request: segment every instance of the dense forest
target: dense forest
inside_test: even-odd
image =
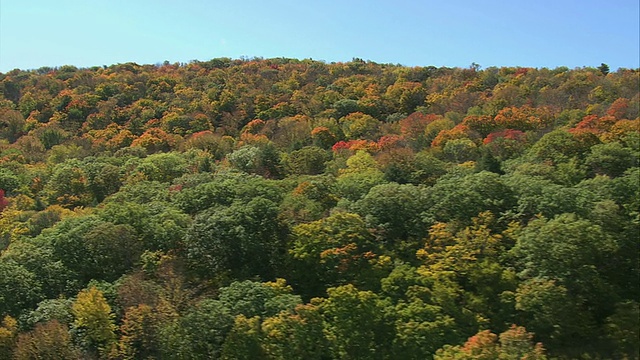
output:
[[[0,72],[0,359],[639,359],[640,132],[640,70],[610,70],[608,66],[576,68],[471,67],[467,68],[409,67],[354,59],[343,64],[291,59],[217,59],[179,64],[140,65],[131,63],[89,68],[64,67]]]

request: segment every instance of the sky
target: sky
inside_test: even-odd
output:
[[[607,64],[612,68],[640,68],[640,12],[638,0],[486,0],[480,1],[464,0],[326,0],[322,1],[288,0],[101,0],[0,0],[0,72],[67,65],[86,67],[132,62],[147,64],[185,62],[225,57],[236,59],[245,57],[314,59],[328,62],[345,62],[357,58],[376,62],[418,66],[468,67],[474,62],[484,68],[492,66],[556,67],[565,66],[572,68]]]

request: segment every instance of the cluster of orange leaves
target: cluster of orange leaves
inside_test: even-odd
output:
[[[483,140],[483,144],[489,144],[501,138],[517,141],[524,141],[526,137],[525,133],[521,131],[512,129],[505,129],[505,130],[494,132],[490,134]]]
[[[375,152],[379,150],[378,144],[373,141],[361,139],[356,139],[358,140],[340,141],[333,145],[332,150],[333,152],[338,153],[346,150],[354,153],[360,150],[364,150],[370,152]]]

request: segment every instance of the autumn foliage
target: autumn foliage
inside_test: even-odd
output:
[[[382,64],[360,59],[333,63],[305,59],[219,58],[206,61],[144,65],[129,63],[87,68],[68,66],[0,72],[0,359],[145,359],[636,359],[640,350],[638,242],[640,112],[639,69],[577,68],[479,67],[460,68]]]

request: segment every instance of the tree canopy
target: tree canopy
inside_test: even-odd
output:
[[[405,66],[364,61],[329,63],[307,59],[220,58],[183,64],[140,65],[131,63],[89,68],[69,66],[0,73],[0,358],[206,359],[638,359],[640,192],[640,70],[600,67],[566,68]]]

